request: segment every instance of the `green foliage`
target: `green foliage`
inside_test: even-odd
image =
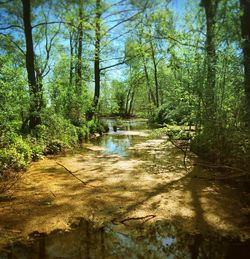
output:
[[[250,140],[249,138],[250,134],[244,130],[240,130],[239,128],[229,128],[225,129],[220,129],[220,131],[215,134],[215,131],[211,130],[210,134],[207,132],[202,131],[200,134],[196,135],[194,139],[191,144],[191,150],[196,153],[201,157],[214,163],[221,164],[233,165],[236,167],[248,170],[250,163]]]
[[[182,125],[186,123],[192,123],[192,109],[186,104],[181,103],[177,104],[177,102],[175,107],[174,104],[169,103],[167,104],[161,105],[160,107],[154,110],[152,114],[150,114],[150,116],[149,120],[151,123],[164,124],[173,124]]]
[[[101,6],[102,17],[112,17],[119,22],[125,18],[121,8],[126,7],[126,16],[134,17],[123,22],[125,41],[118,35],[113,35],[113,28],[102,18],[100,22],[101,78],[101,97],[98,107],[93,108],[93,84],[94,72],[93,59],[95,55],[93,45],[96,34],[95,1],[56,1],[49,4],[45,1],[36,2],[31,4],[32,24],[39,24],[41,14],[46,22],[52,17],[60,16],[67,23],[35,27],[33,33],[36,67],[35,74],[39,80],[44,103],[37,104],[42,107],[42,124],[23,135],[24,129],[28,128],[32,101],[32,88],[28,83],[25,64],[26,56],[23,50],[25,43],[24,34],[18,32],[22,24],[21,2],[6,1],[3,5],[4,14],[2,23],[14,25],[0,35],[0,164],[0,170],[12,169],[16,170],[25,168],[31,159],[38,160],[45,154],[53,154],[75,145],[97,132],[101,134],[109,129],[106,124],[97,119],[89,120],[97,115],[112,114],[126,117],[137,115],[148,118],[154,124],[191,125],[198,129],[197,134],[192,143],[193,150],[198,154],[208,159],[220,162],[246,164],[249,159],[249,125],[244,124],[244,104],[247,100],[244,87],[243,54],[241,50],[244,46],[240,27],[242,11],[238,0],[218,0],[218,7],[212,28],[215,32],[212,39],[216,62],[209,61],[208,44],[206,29],[206,14],[198,1],[191,1],[187,6],[182,16],[177,19],[178,13],[165,1],[134,1],[114,4],[103,1]],[[175,139],[185,138],[185,131],[168,127],[159,131]],[[124,63],[122,72],[115,74],[115,81],[112,77],[114,71],[110,73],[116,66],[105,69],[106,65],[112,64],[109,60],[116,60],[118,64]],[[80,24],[83,28],[84,46],[80,53],[79,47]],[[209,70],[215,77],[214,84],[210,84]],[[125,43],[120,51],[113,48]],[[79,16],[79,7],[83,12],[83,18]],[[45,12],[49,5],[51,12]],[[138,14],[134,15],[134,9],[138,10]],[[79,70],[82,76],[79,83]]]
[[[54,140],[50,140],[46,146],[45,151],[44,149],[44,154],[48,155],[57,154],[61,152],[65,149],[65,143],[64,143],[61,141],[56,139]]]
[[[78,138],[80,142],[84,140],[84,139],[88,139],[90,134],[90,129],[86,126],[88,125],[84,125],[81,127],[77,127],[77,132]]]
[[[90,134],[94,134],[96,132],[100,134],[105,133],[103,132],[108,132],[109,129],[108,124],[100,120],[92,120],[90,121],[87,122],[88,129],[89,127],[89,132]]]
[[[190,140],[192,139],[194,134],[185,126],[169,125],[164,125],[164,127],[160,128],[157,129],[153,131],[152,136],[160,136],[164,135],[168,136],[169,139],[174,140]]]
[[[27,92],[25,88],[26,84],[25,80],[22,74],[22,69],[14,65],[13,64],[14,59],[10,56],[1,55],[0,60],[0,122],[1,120],[0,127],[0,131],[5,129],[18,131],[21,127],[22,121],[24,117],[27,112],[28,106],[28,96]]]
[[[44,124],[40,125],[37,126],[32,133],[32,135],[39,139],[40,138],[43,142],[48,143],[55,140],[61,141],[63,143],[67,146],[70,146],[75,145],[78,143],[78,139],[77,130],[75,126],[71,124],[69,120],[66,119],[59,115],[52,113],[52,111],[48,110],[44,112],[43,117]]]
[[[31,148],[31,157],[32,161],[37,161],[43,158],[44,152],[44,147],[42,145],[36,144],[34,145],[32,145]]]
[[[6,132],[0,136],[0,174],[4,172],[3,171],[11,169],[16,171],[27,168],[28,165],[31,159],[31,154],[32,152],[28,144],[23,140],[22,136],[20,136],[13,132]]]

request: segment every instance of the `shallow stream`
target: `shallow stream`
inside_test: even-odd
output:
[[[67,258],[71,259],[78,258],[155,258],[209,258],[213,259],[230,258],[250,258],[250,241],[241,242],[238,238],[233,238],[221,235],[212,231],[204,233],[200,231],[188,231],[181,228],[177,221],[170,222],[162,218],[158,218],[150,224],[151,220],[157,217],[153,214],[149,214],[143,217],[128,217],[123,220],[114,220],[108,223],[97,223],[81,218],[72,219],[70,227],[67,231],[57,230],[48,235],[34,231],[27,240],[16,242],[10,245],[0,252],[0,258],[16,258],[21,259],[32,258]],[[151,160],[162,165],[168,165],[169,161],[167,157],[175,155],[173,150],[158,151],[155,148],[153,152],[146,152],[145,149],[132,149],[136,145],[140,145],[141,142],[149,139],[147,125],[145,121],[140,120],[132,121],[128,121],[116,131],[113,130],[113,121],[109,119],[110,133],[98,139],[92,140],[91,144],[100,147],[99,154],[119,156],[124,159],[139,158],[143,160]],[[150,140],[148,144],[150,148]]]

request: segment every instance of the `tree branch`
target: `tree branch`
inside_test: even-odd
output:
[[[24,28],[22,26],[16,25],[10,25],[6,27],[0,27],[0,30],[6,30],[14,28],[18,28],[23,30]]]
[[[0,32],[0,36],[1,35],[7,38],[20,52],[25,56],[26,54],[24,50],[14,41],[11,39],[10,35],[7,35]]]
[[[58,24],[66,24],[71,26],[75,28],[77,28],[77,26],[76,26],[72,23],[67,22],[63,21],[52,21],[50,22],[42,22],[37,24],[33,26],[32,25],[32,29],[36,28],[37,27],[45,25]]]

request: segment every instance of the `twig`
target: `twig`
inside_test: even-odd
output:
[[[0,195],[1,194],[10,190],[18,181],[21,177],[21,175],[18,175],[13,183],[11,183],[8,187],[7,183],[0,191]]]
[[[83,181],[75,175],[75,174],[62,164],[58,162],[55,162],[62,167],[69,173],[79,181],[85,185],[87,185],[87,183]]]
[[[145,219],[146,220],[142,223],[146,223],[145,222],[156,217],[156,215],[146,215],[148,216],[138,217],[133,217],[127,218],[119,221],[115,220],[117,219],[115,218],[111,221],[112,223],[117,225],[117,223],[116,222],[126,225],[125,223],[126,221],[137,220],[141,220]]]
[[[187,166],[186,164],[186,160],[188,148],[188,145],[186,145],[185,149],[175,143],[173,139],[168,135],[169,139],[169,140],[171,143],[172,144],[177,148],[182,151],[184,155],[183,160],[183,164],[185,168],[186,172],[188,172]]]

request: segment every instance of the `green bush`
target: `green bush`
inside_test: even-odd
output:
[[[85,139],[88,139],[89,135],[90,131],[89,133],[89,128],[85,125],[81,126],[83,127],[77,127],[78,140],[81,142],[82,141]]]
[[[191,143],[191,150],[197,154],[201,157],[214,163],[220,164],[231,165],[248,170],[250,163],[250,144],[249,133],[240,130],[235,128],[225,128],[218,131],[210,129],[210,133],[206,132],[202,132],[195,137]]]
[[[48,155],[57,154],[63,151],[65,148],[66,147],[64,143],[59,140],[51,140],[47,145],[44,151],[44,154]]]
[[[94,134],[97,130],[97,126],[95,121],[93,120],[91,120],[87,122],[87,126],[89,129],[90,134]]]
[[[53,113],[53,114],[49,111],[47,111],[43,116],[44,125],[38,125],[34,131],[35,137],[40,138],[47,144],[51,143],[52,141],[57,140],[63,143],[67,146],[72,146],[77,144],[78,143],[78,139],[77,128],[73,125],[72,125],[70,121],[65,119],[61,116],[57,115]]]
[[[88,121],[87,126],[89,129],[90,134],[98,133],[101,134],[105,132],[108,132],[109,129],[108,124],[100,120],[90,120],[92,121]]]
[[[31,146],[31,157],[32,161],[37,161],[41,159],[42,158],[43,158],[44,151],[44,147],[38,144],[34,144],[36,145]]]
[[[165,124],[163,123],[170,124],[175,124],[180,125],[191,122],[192,116],[192,112],[191,107],[184,103],[184,104],[175,105],[171,104],[166,104],[162,105],[158,108],[151,114],[149,119],[150,123]]]
[[[23,140],[22,136],[18,136],[17,134],[12,132],[7,132],[9,133],[2,134],[0,140],[0,172],[3,172],[5,170],[10,169],[18,171],[19,170],[27,168],[28,165],[31,159],[31,153],[32,153],[31,149],[27,143]]]

